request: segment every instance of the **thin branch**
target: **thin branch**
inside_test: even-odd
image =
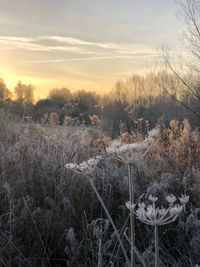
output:
[[[200,102],[200,96],[199,98],[198,94],[196,94],[191,86],[182,78],[172,66],[170,62],[169,61],[168,57],[166,56],[164,56],[165,62],[168,67],[179,80],[186,86],[193,96],[195,96]]]
[[[181,104],[183,106],[188,110],[194,114],[198,119],[200,119],[200,115],[193,110],[193,109],[188,106],[182,101],[175,97],[174,95],[170,94],[170,93],[166,88],[162,87],[163,90],[173,99],[177,102]]]

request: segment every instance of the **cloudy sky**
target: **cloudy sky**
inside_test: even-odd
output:
[[[178,38],[179,25],[176,16],[178,8],[174,0],[71,0],[7,0],[0,2],[0,75],[5,81],[8,87],[12,90],[17,81],[34,84],[36,88],[36,94],[41,97],[45,96],[51,88],[64,86],[73,89],[85,89],[105,92],[113,87],[117,79],[125,79],[134,72],[141,73],[150,70],[159,58],[158,49],[165,43],[172,47],[176,45]]]

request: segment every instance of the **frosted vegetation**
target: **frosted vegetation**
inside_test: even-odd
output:
[[[191,128],[187,120],[182,122],[172,121],[167,127],[161,123],[144,137],[138,132],[130,134],[123,132],[116,141],[95,128],[75,128],[61,127],[47,128],[34,124],[19,124],[15,119],[1,111],[0,116],[0,175],[1,181],[0,188],[1,198],[0,207],[1,211],[0,218],[1,231],[0,238],[1,252],[0,256],[1,266],[132,266],[198,266],[200,262],[200,190],[199,186],[200,174],[200,131]]]

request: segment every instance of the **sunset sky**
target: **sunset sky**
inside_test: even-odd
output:
[[[105,92],[111,89],[117,80],[126,78],[135,72],[145,72],[152,68],[159,58],[158,49],[165,43],[172,47],[178,43],[179,24],[176,16],[177,12],[177,6],[173,0],[76,0],[6,0],[0,2],[0,75],[12,91],[18,80],[35,85],[37,97],[43,97],[48,94],[49,90],[55,87],[66,87],[74,90],[79,89],[95,90],[99,92]]]

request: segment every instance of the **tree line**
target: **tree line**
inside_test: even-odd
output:
[[[67,88],[55,88],[51,90],[46,98],[35,102],[34,99],[34,86],[24,84],[19,81],[14,90],[13,94],[9,91],[4,81],[0,79],[0,107],[10,111],[21,118],[31,117],[33,121],[40,122],[42,118],[52,113],[56,114],[58,123],[62,125],[67,118],[73,122],[79,124],[90,125],[94,120],[93,115],[97,116],[103,130],[113,134],[118,132],[125,128],[129,131],[139,128],[148,128],[155,125],[157,121],[161,119],[166,122],[172,119],[176,119],[181,120],[187,117],[193,126],[200,126],[200,78],[199,73],[200,43],[200,2],[196,0],[178,0],[180,7],[180,18],[184,27],[183,37],[182,39],[189,56],[186,60],[178,57],[174,54],[170,55],[169,50],[163,50],[163,63],[160,70],[156,72],[152,72],[144,76],[135,74],[131,75],[126,81],[118,81],[110,92],[105,95],[98,95],[97,93],[84,90],[80,90],[73,92]]]
[[[181,120],[187,117],[194,126],[199,126],[200,102],[195,96],[200,96],[200,85],[197,76],[192,77],[191,74],[184,77],[185,82],[188,79],[196,95],[189,93],[188,89],[176,75],[165,70],[155,73],[152,72],[144,76],[134,74],[125,81],[120,81],[116,82],[115,86],[109,93],[102,95],[84,90],[72,91],[67,88],[55,88],[50,90],[47,97],[36,102],[34,100],[34,93],[35,87],[32,85],[28,85],[18,82],[12,94],[2,79],[0,81],[0,102],[1,108],[5,109],[23,119],[31,117],[34,122],[41,122],[42,118],[47,114],[56,113],[58,117],[58,124],[63,125],[66,117],[70,118],[75,123],[87,125],[92,125],[91,116],[96,114],[101,122],[101,126],[103,130],[113,134],[119,132],[123,128],[130,131],[139,127],[144,128],[153,127],[161,118],[165,123],[172,119],[177,119]]]

